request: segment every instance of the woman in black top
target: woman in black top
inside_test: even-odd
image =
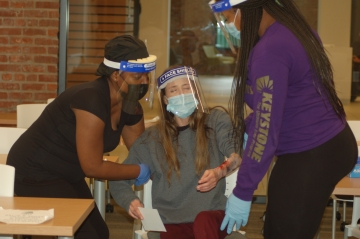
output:
[[[17,141],[10,150],[6,164],[15,166],[15,195],[20,196],[70,198],[93,198],[85,181],[84,176],[108,180],[137,179],[138,186],[149,179],[150,173],[148,165],[124,165],[111,162],[103,161],[103,153],[111,151],[119,144],[121,135],[126,146],[130,148],[134,141],[144,130],[144,120],[141,106],[139,100],[148,92],[149,82],[155,67],[156,57],[149,55],[143,42],[131,36],[119,36],[106,43],[104,60],[100,65],[96,73],[100,77],[94,81],[71,87],[62,93],[51,103],[47,106],[41,115]],[[94,238],[105,239],[109,237],[108,229],[96,206],[93,211],[75,234],[75,238]]]

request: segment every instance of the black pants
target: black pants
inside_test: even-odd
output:
[[[346,125],[345,129],[336,136],[327,142],[313,149],[303,152],[283,155],[279,156],[273,169],[269,180],[268,191],[268,202],[266,212],[264,231],[264,239],[313,239],[316,234],[329,199],[337,183],[352,170],[358,157],[357,146],[355,139],[348,125]]]
[[[60,179],[37,182],[28,178],[23,180],[15,180],[15,192],[16,196],[37,197],[62,198],[92,198],[89,188],[84,179],[77,183],[71,184],[64,180]],[[92,211],[80,227],[75,234],[75,239],[109,239],[109,232],[108,228],[99,211],[96,205],[93,211]]]

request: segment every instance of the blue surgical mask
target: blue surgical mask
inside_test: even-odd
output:
[[[226,28],[229,33],[230,34],[234,37],[239,40],[240,38],[240,34],[241,34],[239,30],[238,31],[234,23],[235,22],[230,22],[232,23],[226,23]]]
[[[233,22],[229,23],[225,23],[227,31],[234,37],[239,40],[240,38],[240,31],[238,30],[237,29],[234,23],[234,22],[235,21],[238,14],[240,10],[238,9],[236,12],[234,19],[235,20]]]
[[[180,118],[186,118],[191,115],[194,111],[198,103],[197,99],[195,98],[193,94],[189,93],[191,94],[183,94],[168,98],[168,100],[167,111],[172,112],[172,113]]]

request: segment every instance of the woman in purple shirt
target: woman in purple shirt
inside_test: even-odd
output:
[[[244,133],[249,134],[246,146],[242,152],[242,161],[239,171],[236,187],[227,202],[226,216],[221,227],[230,233],[234,223],[238,228],[247,223],[253,194],[268,169],[273,157],[278,156],[270,178],[268,188],[268,200],[264,230],[264,238],[269,239],[309,239],[314,237],[319,227],[326,205],[337,182],[349,173],[354,166],[358,155],[355,137],[347,124],[343,106],[335,91],[331,66],[318,35],[312,30],[298,10],[292,0],[223,0],[209,2],[218,19],[226,20],[226,13],[219,17],[222,11],[240,11],[233,23],[241,33],[241,51],[239,52],[230,104],[234,126],[237,130],[234,136],[240,139],[239,146],[244,142]],[[245,104],[253,110],[245,119]]]

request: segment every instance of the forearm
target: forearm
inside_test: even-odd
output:
[[[104,161],[100,164],[95,166],[91,169],[86,171],[85,173],[87,177],[96,178],[107,180],[122,180],[135,179],[139,176],[140,172],[140,166],[136,164],[120,164],[112,162],[106,161]]]
[[[219,178],[225,177],[225,176],[233,171],[239,167],[241,163],[241,158],[238,154],[234,153],[230,155],[230,157],[219,166],[216,168],[215,169],[215,170],[219,176]]]

